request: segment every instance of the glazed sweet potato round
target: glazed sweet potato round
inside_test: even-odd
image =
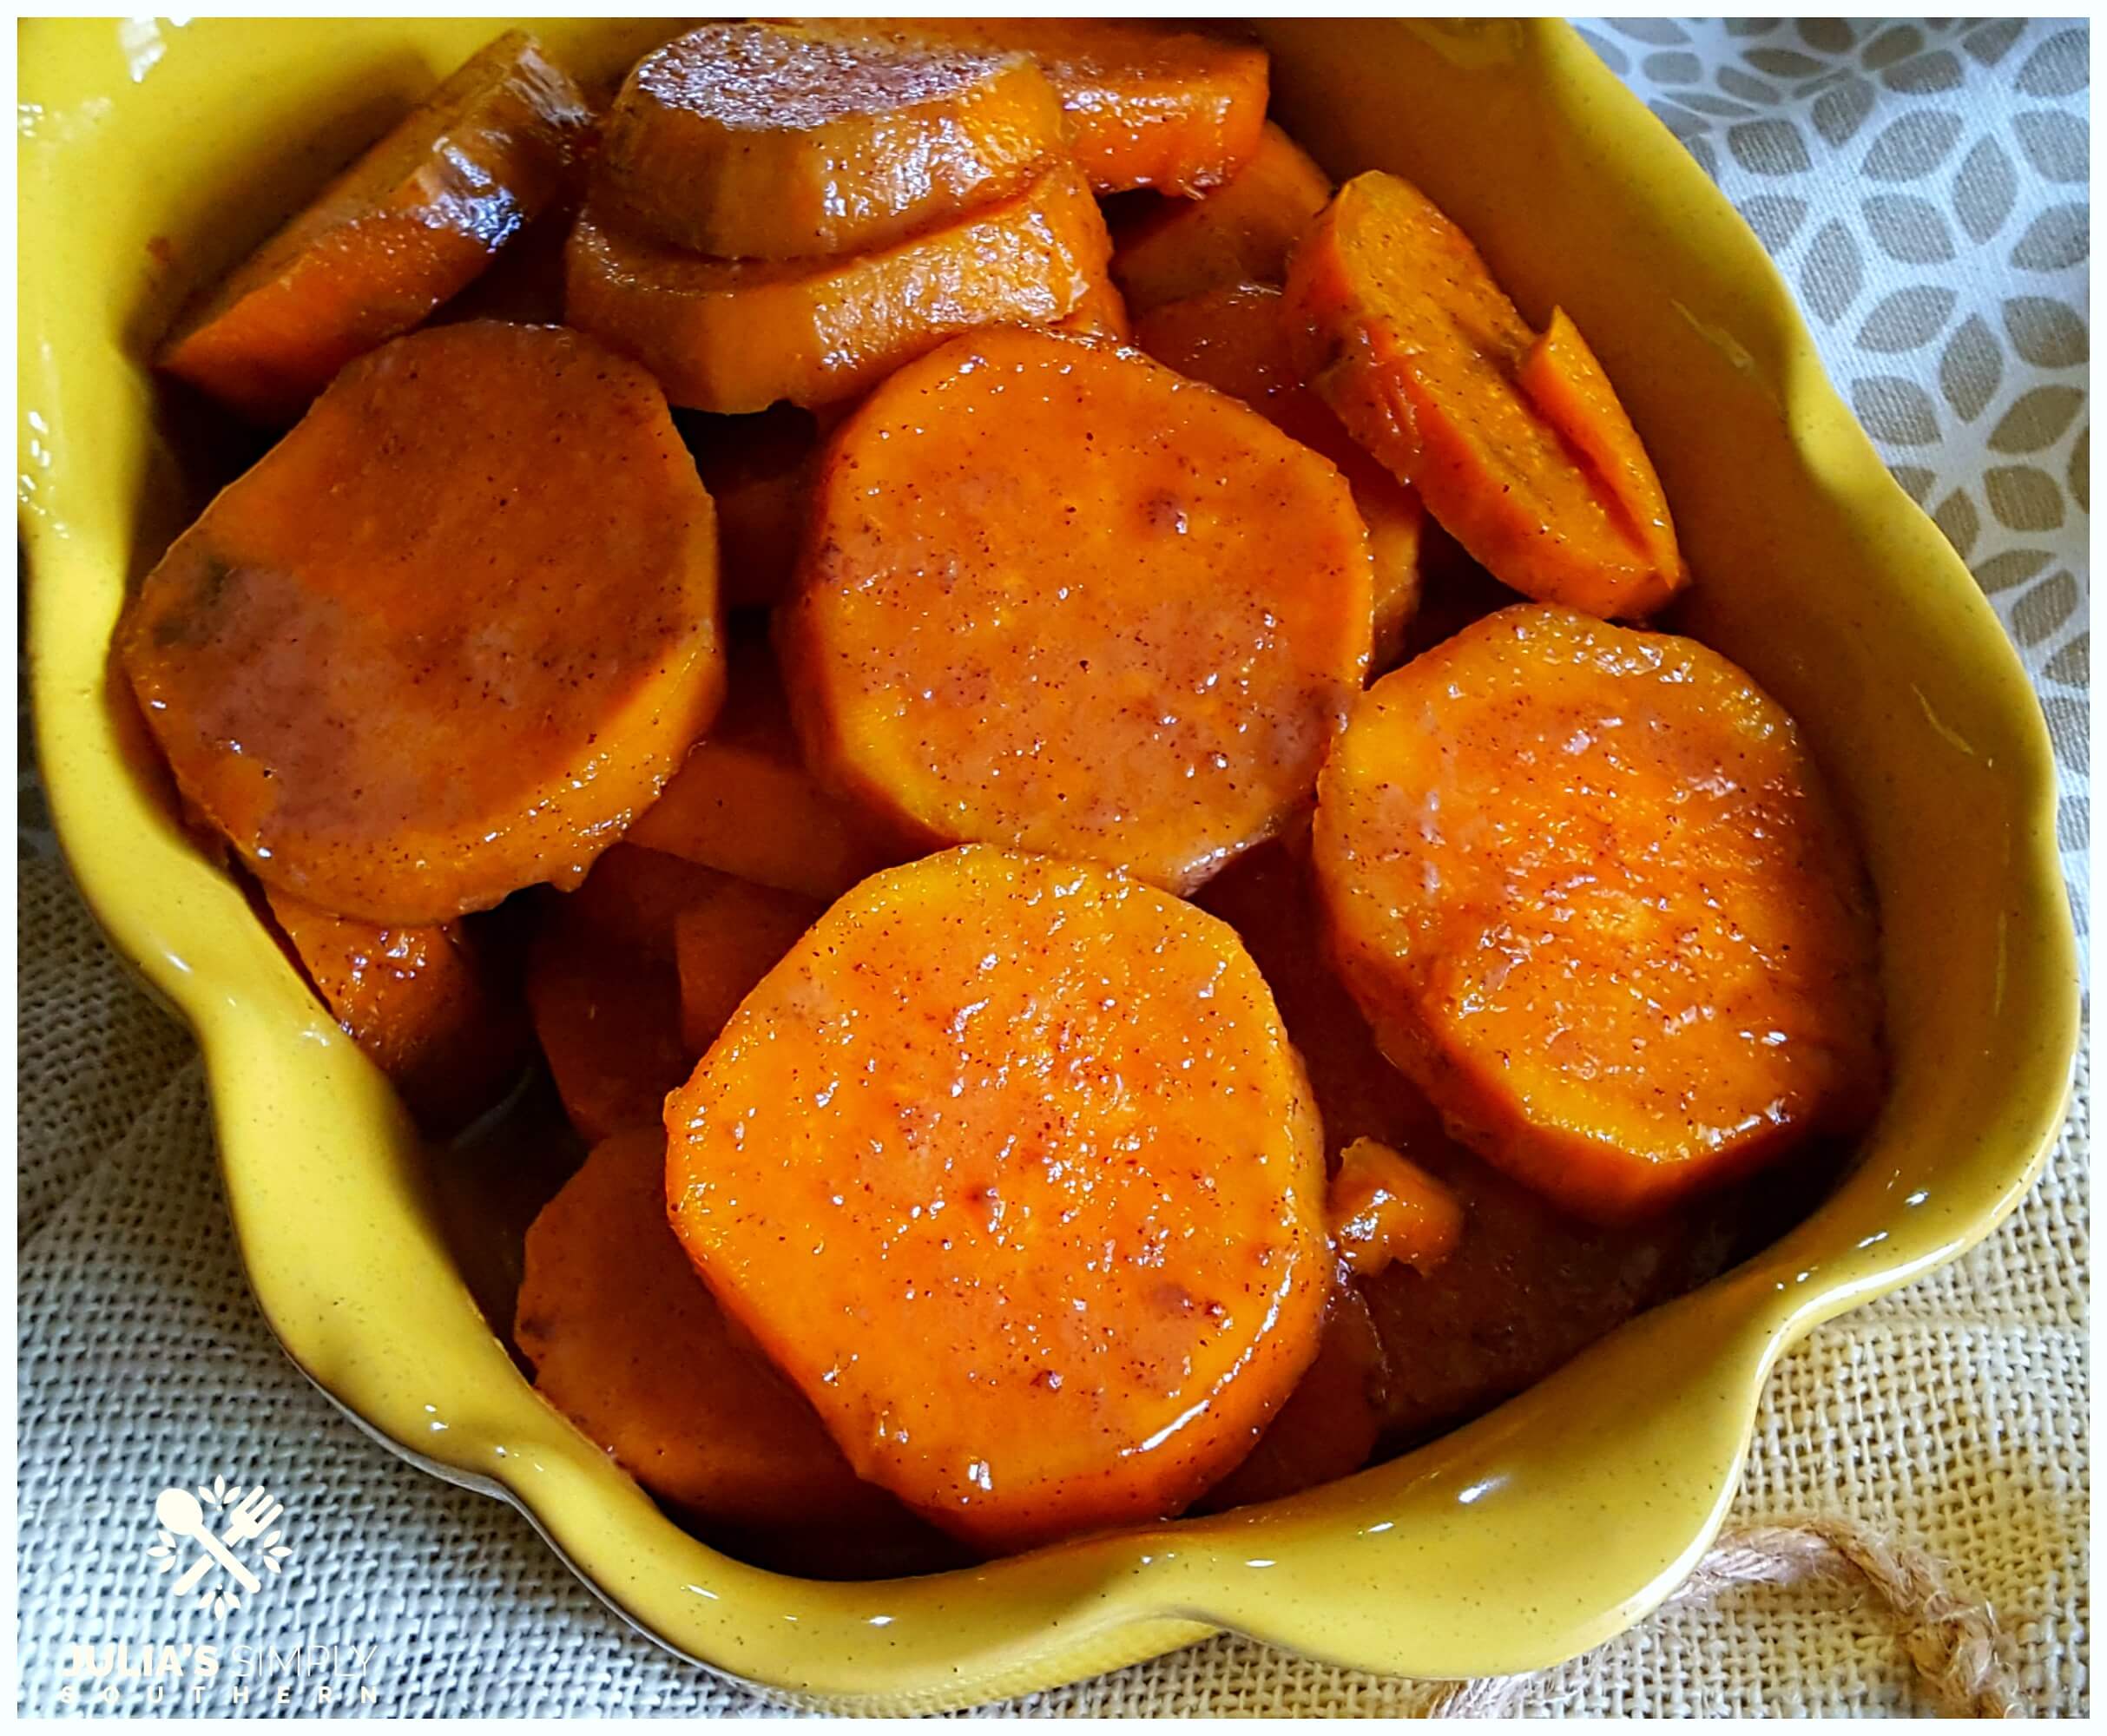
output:
[[[638,62],[604,120],[598,171],[606,187],[646,226],[677,245],[713,256],[774,260],[837,254],[882,247],[1011,187],[1064,148],[1060,102],[1035,62],[1024,55],[940,44],[894,45],[872,37],[810,32],[754,22],[717,22],[691,30]]]
[[[1245,406],[1129,351],[1015,329],[961,339],[894,376],[846,422],[825,452],[794,597],[778,615],[778,641],[798,730],[814,769],[932,844],[981,840],[1108,862],[1182,891],[1279,827],[1299,808],[1362,680],[1370,649],[1371,576],[1366,531],[1339,471]]]
[[[1332,1272],[1323,1225],[1324,1153],[1305,1076],[1258,971],[1227,925],[1136,880],[1090,865],[970,845],[872,877],[837,904],[744,1001],[689,1082],[668,1101],[668,1195],[674,1226],[714,1292],[811,1400],[857,1470],[958,1536],[992,1551],[1177,1512],[1243,1457],[1314,1355]]]
[[[662,785],[721,703],[723,682],[713,511],[655,385],[642,370],[576,332],[477,322],[412,333],[352,364],[266,457],[221,494],[150,573],[119,631],[122,664],[185,797],[232,842],[265,883],[327,909],[388,924],[442,922],[539,881],[574,882]]]
[[[251,419],[266,424],[290,422],[348,361],[412,327],[476,278],[504,245],[567,191],[591,125],[591,111],[569,76],[547,59],[532,36],[513,30],[477,53],[244,263],[185,309],[156,358],[161,367],[201,387]]]
[[[1755,1167],[1807,1132],[1853,1124],[1877,1096],[1880,1070],[1873,916],[1854,846],[1789,718],[1728,660],[1692,641],[1612,627],[1566,609],[1523,604],[1487,617],[1371,687],[1324,770],[1312,845],[1340,971],[1391,1060],[1425,1088],[1456,1137],[1571,1211],[1604,1221],[1636,1216]]]

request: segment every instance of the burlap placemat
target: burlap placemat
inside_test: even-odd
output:
[[[25,757],[19,911],[18,1708],[143,1714],[767,1714],[780,1708],[664,1654],[605,1610],[510,1509],[412,1470],[364,1436],[285,1363],[246,1295],[218,1194],[202,1081],[188,1036],[119,971],[55,858]],[[1590,25],[1599,51],[1655,105],[1748,214],[1807,304],[1832,370],[1906,483],[1933,510],[1998,606],[2038,683],[2068,779],[2063,821],[2081,923],[2086,831],[2088,337],[2084,26],[2039,23],[1706,24],[1642,21]],[[1735,1522],[1839,1515],[1939,1555],[2012,1636],[2021,1689],[2038,1709],[2078,1715],[2089,1709],[2088,1075],[2081,1069],[2071,1124],[2043,1182],[2005,1228],[1967,1259],[1822,1329],[1781,1364],[1764,1399]],[[1926,1709],[1885,1616],[1847,1586],[1818,1581],[1676,1608],[1523,1690],[1519,1710],[1581,1714],[1875,1713]],[[1425,1691],[1226,1640],[991,1711],[1033,1715],[1379,1715],[1418,1709]],[[242,1611],[173,1615],[151,1549],[157,1490],[214,1480],[267,1487],[286,1504],[284,1572]],[[139,1649],[146,1639],[221,1648],[217,1672],[76,1680],[76,1647]]]

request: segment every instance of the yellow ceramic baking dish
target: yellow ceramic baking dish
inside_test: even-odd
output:
[[[2009,1212],[2033,1177],[2063,1111],[2077,1023],[2073,943],[2052,840],[2051,750],[2036,704],[1993,615],[1941,536],[1894,483],[1825,379],[1785,288],[1753,237],[1680,148],[1560,24],[1298,22],[1272,25],[1277,114],[1337,174],[1380,166],[1409,174],[1470,231],[1529,316],[1563,304],[1590,336],[1659,462],[1700,587],[1688,620],[1797,713],[1857,818],[1881,894],[1894,1073],[1892,1100],[1847,1181],[1784,1241],[1696,1293],[1644,1317],[1486,1418],[1400,1460],[1273,1507],[1078,1542],[968,1572],[873,1584],[815,1583],[754,1569],[695,1542],[532,1393],[479,1311],[442,1231],[429,1168],[379,1076],[322,1015],[241,898],[174,826],[109,691],[106,646],[127,588],[198,505],[140,360],[188,284],[232,260],[412,95],[501,27],[492,20],[407,22],[35,23],[23,36],[20,501],[30,561],[34,702],[43,768],[71,865],[115,944],[196,1029],[213,1086],[227,1193],[256,1297],[293,1358],[372,1431],[441,1475],[515,1501],[601,1595],[670,1647],[745,1679],[865,1709],[936,1709],[1053,1685],[1231,1628],[1337,1663],[1426,1677],[1524,1671],[1590,1648],[1656,1605],[1706,1546],[1728,1505],[1761,1382],[1779,1353],[1816,1323],[1959,1253]],[[664,26],[598,23],[537,26],[588,71],[613,72]]]

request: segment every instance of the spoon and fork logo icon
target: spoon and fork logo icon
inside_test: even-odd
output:
[[[246,1544],[261,1542],[254,1563],[275,1575],[291,1552],[277,1527],[285,1509],[260,1484],[246,1490],[217,1476],[210,1485],[200,1483],[194,1490],[174,1485],[162,1489],[155,1499],[156,1541],[146,1551],[160,1574],[174,1573],[182,1541],[189,1540],[202,1551],[172,1583],[172,1595],[186,1598],[210,1576],[223,1574],[227,1583],[214,1576],[198,1599],[198,1608],[220,1617],[240,1607],[240,1595],[258,1593],[263,1581],[235,1552]],[[212,1519],[224,1514],[225,1524],[215,1530]]]

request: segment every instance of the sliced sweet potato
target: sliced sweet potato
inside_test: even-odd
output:
[[[657,802],[641,815],[627,834],[629,840],[756,883],[826,901],[907,852],[852,805],[822,788],[805,766],[773,655],[765,642],[742,641],[733,649],[727,701],[717,722],[693,751]]]
[[[659,1123],[666,1095],[686,1077],[700,1053],[681,1040],[682,1003],[677,958],[676,919],[681,911],[714,895],[724,878],[688,862],[622,842],[603,855],[582,886],[550,910],[530,944],[525,992],[536,1033],[570,1121],[583,1138],[596,1141],[628,1128]]]
[[[1855,1127],[1880,1090],[1879,1002],[1871,899],[1853,843],[1789,718],[1726,659],[1692,641],[1616,628],[1567,609],[1521,604],[1478,622],[1370,688],[1325,768],[1313,841],[1314,858],[1344,977],[1389,1057],[1425,1088],[1457,1138],[1573,1212],[1606,1221],[1635,1217],[1761,1166],[1811,1131]]]
[[[1283,1038],[1266,985],[1227,926],[1136,880],[1090,865],[971,845],[874,876],[836,904],[744,1002],[668,1110],[668,1200],[675,1230],[721,1303],[810,1399],[859,1473],[977,1547],[1011,1549],[1111,1523],[1174,1515],[1241,1459],[1314,1356],[1331,1279],[1322,1221],[1323,1148],[1300,1062]]]
[[[1348,483],[1368,533],[1373,578],[1373,666],[1382,669],[1395,661],[1419,605],[1422,588],[1420,556],[1425,515],[1416,491],[1399,481],[1354,441],[1321,399],[1304,385],[1290,353],[1281,294],[1275,286],[1241,283],[1152,307],[1140,316],[1135,334],[1136,345],[1167,366],[1240,398],[1304,444],[1333,462]]]
[[[777,260],[838,255],[882,247],[1015,188],[1064,148],[1061,102],[1035,62],[1023,54],[931,43],[904,43],[754,22],[714,22],[688,31],[637,62],[607,116],[600,168],[602,187],[645,228],[686,249],[723,258]]]
[[[1096,281],[1066,317],[1054,323],[1050,329],[1061,333],[1088,338],[1103,339],[1123,344],[1131,341],[1134,330],[1125,301],[1109,279]]]
[[[1368,554],[1352,496],[1333,468],[1245,407],[1128,351],[1012,328],[959,339],[892,377],[846,423],[825,451],[797,590],[778,617],[777,637],[793,714],[814,770],[932,845],[975,838],[1121,865],[1175,891],[1193,885],[1307,806],[1312,778],[1366,669],[1370,633]]]
[[[1103,219],[1078,169],[1065,161],[1050,164],[1016,191],[879,250],[833,259],[775,262],[717,260],[674,248],[589,204],[572,233],[567,263],[567,319],[645,363],[676,404],[726,413],[756,412],[781,399],[812,408],[853,398],[950,337],[988,325],[1049,325],[1069,314],[1104,276],[1110,250]]]
[[[1368,1463],[1383,1430],[1386,1354],[1366,1303],[1357,1290],[1341,1283],[1332,1292],[1317,1356],[1248,1457],[1196,1503],[1196,1511],[1216,1512],[1286,1497],[1353,1474]]]
[[[471,281],[511,238],[568,191],[593,117],[577,88],[525,32],[510,31],[477,53],[238,268],[184,309],[156,357],[158,365],[194,384],[249,418],[267,424],[290,423],[346,364],[412,327]]]
[[[1169,194],[1196,195],[1230,181],[1257,151],[1268,98],[1268,57],[1255,45],[1171,24],[1119,19],[954,18],[829,21],[817,27],[904,42],[936,42],[1022,51],[1037,60],[1065,108],[1070,148],[1100,194],[1150,187]]]
[[[1345,1147],[1327,1194],[1327,1221],[1335,1249],[1346,1271],[1362,1278],[1399,1261],[1428,1271],[1453,1252],[1465,1229],[1463,1211],[1454,1194],[1435,1177],[1388,1145],[1364,1135]]]
[[[863,1526],[900,1517],[890,1496],[858,1479],[804,1397],[739,1337],[690,1266],[665,1216],[665,1132],[653,1124],[604,1139],[530,1227],[513,1334],[543,1397],[655,1494],[703,1522],[775,1529]]]
[[[1609,617],[1641,618],[1661,608],[1689,582],[1656,474],[1610,385],[1567,323],[1556,322],[1549,350],[1531,361],[1539,340],[1495,282],[1467,237],[1416,188],[1395,175],[1370,172],[1346,184],[1295,250],[1287,280],[1291,332],[1300,371],[1355,436],[1399,477],[1418,488],[1430,512],[1497,578],[1526,595]]]
[[[728,609],[771,608],[787,589],[803,531],[812,474],[820,436],[813,414],[785,403],[756,416],[720,417],[682,412],[675,418],[715,507],[719,536],[721,589]]]
[[[708,892],[681,911],[675,925],[683,1044],[698,1056],[708,1049],[739,1003],[825,911],[820,900],[721,875]]]
[[[649,376],[586,336],[557,328],[477,322],[412,333],[352,364],[263,460],[221,494],[150,573],[119,628],[119,653],[143,713],[185,795],[228,838],[266,885],[385,926],[443,922],[540,881],[573,882],[660,788],[719,707],[723,683],[712,507]]]
[[[471,939],[457,924],[387,928],[335,916],[282,892],[267,892],[269,911],[303,971],[333,1017],[391,1079],[417,1120],[437,1131],[453,1131],[493,1105],[523,1071],[532,1047],[528,1028],[518,1005],[502,992]]]
[[[1635,1225],[1597,1226],[1578,1221],[1445,1136],[1433,1106],[1379,1051],[1365,1021],[1331,969],[1307,865],[1275,844],[1249,855],[1202,890],[1201,903],[1234,924],[1272,986],[1290,1036],[1307,1062],[1327,1138],[1336,1143],[1372,1137],[1393,1147],[1446,1186],[1458,1202],[1468,1226],[1452,1253],[1430,1270],[1397,1262],[1352,1285],[1367,1301],[1384,1350],[1379,1408],[1385,1440],[1402,1446],[1466,1421],[1542,1378],[1634,1315],[1716,1276],[1743,1250],[1759,1245],[1773,1194],[1787,1194],[1785,1220],[1812,1201],[1810,1187],[1780,1189],[1776,1172]]]
[[[1332,181],[1278,126],[1267,122],[1252,159],[1235,178],[1202,200],[1167,200],[1116,231],[1110,272],[1136,312],[1240,284],[1282,282],[1290,251],[1333,194]]]

